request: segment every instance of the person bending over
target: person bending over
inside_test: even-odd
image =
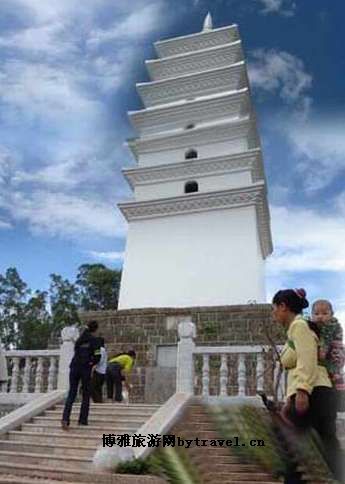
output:
[[[122,394],[123,381],[128,392],[129,392],[131,388],[130,377],[136,358],[136,354],[134,350],[131,350],[126,353],[122,353],[110,359],[108,363],[106,376],[107,384],[107,393],[108,399],[118,401],[116,402],[121,402],[123,398]],[[114,395],[114,389],[115,391],[115,398]]]

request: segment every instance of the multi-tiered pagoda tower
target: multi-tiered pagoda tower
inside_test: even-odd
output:
[[[136,168],[122,170],[134,191],[135,201],[118,204],[129,224],[129,228],[120,297],[119,309],[154,307],[213,306],[265,301],[264,264],[266,258],[272,251],[269,211],[267,201],[265,178],[259,138],[252,106],[245,62],[237,25],[213,29],[211,17],[207,15],[202,32],[155,43],[159,59],[145,61],[152,81],[138,84],[137,89],[146,108],[128,114],[139,136],[128,143],[138,163]]]

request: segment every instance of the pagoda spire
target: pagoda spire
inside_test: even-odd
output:
[[[208,12],[205,18],[203,25],[203,31],[205,31],[212,30],[213,26],[212,18],[210,12]]]

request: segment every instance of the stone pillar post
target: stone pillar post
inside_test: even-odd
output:
[[[177,350],[177,369],[176,392],[193,393],[194,389],[194,369],[193,356],[195,345],[194,340],[196,336],[196,328],[194,324],[191,320],[186,318],[179,323],[178,328],[178,332],[179,340]]]
[[[73,356],[74,352],[74,347],[75,343],[79,336],[79,332],[78,328],[74,325],[63,328],[61,332],[62,342],[60,349],[59,365],[58,378],[58,382],[57,386],[59,390],[67,390],[69,386],[69,366]]]

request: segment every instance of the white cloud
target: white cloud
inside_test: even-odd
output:
[[[88,236],[99,237],[124,237],[126,230],[126,224],[115,206],[108,202],[101,200],[90,199],[82,196],[48,192],[43,191],[37,191],[28,196],[18,192],[13,194],[10,210],[14,219],[26,222],[31,230],[35,233],[57,236],[68,238],[77,239]]]
[[[87,253],[92,257],[95,259],[98,259],[110,261],[114,262],[115,261],[122,261],[124,257],[124,252],[120,252],[112,251],[108,252],[88,251]]]
[[[38,117],[44,123],[50,122],[56,125],[61,121],[66,121],[76,114],[82,119],[86,117],[93,119],[101,116],[103,108],[100,102],[89,97],[83,90],[83,73],[71,66],[64,68],[51,66],[47,64],[16,60],[9,60],[3,64],[0,70],[0,97],[5,106],[8,118],[12,113],[11,120],[18,123],[29,122],[36,122]]]
[[[345,141],[344,130],[345,120],[328,117],[321,119],[309,117],[308,122],[303,124],[292,120],[284,125],[282,125],[284,130],[298,160],[298,169],[303,175],[304,186],[308,190],[316,190],[324,188],[334,180],[336,176],[345,170]]]
[[[8,34],[5,36],[0,37],[0,46],[3,47],[19,49],[25,52],[26,51],[40,56],[44,54],[48,54],[52,58],[64,55],[78,54],[79,50],[76,44],[66,36],[66,32],[64,23],[58,20],[57,22],[30,27],[20,31]]]
[[[30,11],[34,18],[36,22],[42,23],[51,21],[65,16],[71,14],[78,4],[77,0],[59,0],[59,2],[43,2],[40,0],[15,0],[13,3],[13,8],[19,16],[21,13],[26,14]]]
[[[161,4],[156,2],[155,3],[151,3],[140,9],[135,9],[126,17],[119,22],[114,23],[111,27],[107,28],[97,29],[92,30],[87,43],[90,48],[95,48],[102,44],[109,42],[120,41],[122,42],[130,40],[137,42],[137,41],[160,28],[159,20],[161,13]]]
[[[0,145],[0,185],[3,189],[8,184],[11,178],[14,165],[16,164],[16,162],[13,157],[11,152],[7,147]]]
[[[0,230],[12,229],[13,227],[13,225],[11,223],[0,219]]]
[[[304,287],[307,291],[309,302],[321,297],[330,299],[336,311],[336,316],[342,320],[345,328],[345,246],[343,242],[345,238],[345,207],[341,207],[327,214],[320,214],[315,211],[300,207],[276,207],[271,207],[273,240],[274,244],[274,252],[267,262],[268,301],[271,301],[274,294],[278,289],[292,287]]]
[[[273,237],[275,248],[273,255],[268,261],[268,270],[270,275],[280,275],[310,271],[321,271],[344,272],[345,276],[345,244],[341,241],[345,241],[345,225],[344,220],[345,212],[336,211],[331,215],[321,215],[309,209],[296,207],[271,207]]]
[[[249,65],[249,75],[251,83],[254,87],[270,93],[278,93],[283,100],[289,103],[303,102],[305,109],[310,102],[306,92],[311,86],[312,82],[312,76],[306,72],[303,61],[287,52],[274,50],[257,49],[251,53],[252,59]]]
[[[128,198],[129,191],[125,185],[119,183],[119,174],[115,172],[111,162],[107,164],[105,159],[98,160],[86,155],[84,159],[72,158],[60,163],[55,166],[51,164],[41,169],[26,171],[7,153],[7,159],[12,163],[10,175],[6,175],[0,195],[0,206],[6,215],[4,222],[0,224],[0,228],[10,228],[9,219],[26,224],[32,233],[76,240],[82,240],[87,236],[100,237],[123,238],[126,233],[127,226],[116,206],[116,201]],[[2,166],[0,162],[0,172]]]
[[[267,14],[276,13],[285,16],[289,17],[294,15],[296,7],[296,2],[289,0],[256,0],[261,4],[263,8],[260,13]]]
[[[0,6],[0,11],[18,19],[18,28],[0,33],[0,47],[7,47],[0,69],[0,100],[2,104],[1,132],[16,133],[15,145],[0,149],[0,207],[4,209],[5,217],[0,223],[2,228],[8,227],[7,219],[26,223],[32,232],[75,239],[87,236],[123,237],[126,231],[126,224],[115,205],[118,200],[128,198],[129,190],[119,172],[119,164],[127,163],[128,154],[121,150],[127,127],[116,120],[116,106],[104,94],[112,94],[126,82],[135,58],[138,54],[138,41],[144,43],[149,33],[161,28],[164,20],[161,9],[163,1],[153,0],[142,8],[142,1],[126,2],[122,0],[110,5],[107,0],[95,0],[90,3],[81,3],[76,0],[60,0],[54,3],[37,0],[15,0]],[[105,23],[104,13],[109,14]]]

